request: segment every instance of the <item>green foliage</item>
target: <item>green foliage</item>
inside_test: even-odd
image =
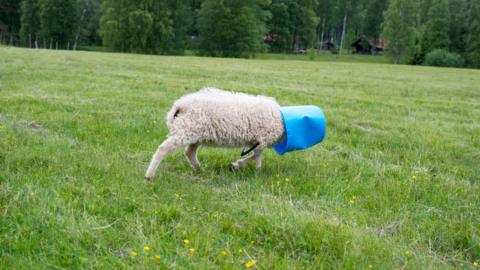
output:
[[[263,5],[257,1],[253,0],[205,0],[202,4],[199,21],[199,36],[200,40],[199,49],[201,54],[213,56],[236,57],[245,57],[254,56],[254,54],[263,50],[263,35],[266,33],[265,22],[270,14],[263,10]]]
[[[450,17],[449,8],[447,0],[434,0],[429,10],[428,15],[428,20],[427,20],[422,43],[422,47],[423,55],[425,55],[429,52],[435,49],[448,49],[450,45],[449,33],[450,25]]]
[[[47,40],[51,40],[56,44],[58,43],[59,48],[66,48],[68,44],[73,45],[75,34],[78,28],[79,12],[79,4],[77,0],[39,0],[40,10],[40,18],[42,37]]]
[[[382,32],[382,24],[384,20],[383,15],[388,6],[388,0],[374,0],[368,2],[367,10],[365,19],[364,24],[363,31],[366,36],[371,38],[378,39]]]
[[[23,46],[33,46],[31,43],[41,38],[40,13],[38,0],[23,0],[21,3],[21,24],[20,35]]]
[[[468,17],[468,21],[469,29],[468,27],[467,47],[466,52],[467,50],[467,60],[469,67],[480,68],[480,15],[479,17],[480,11],[480,1],[470,1],[470,4]]]
[[[98,32],[99,28],[100,19],[102,12],[101,4],[101,0],[81,0],[81,4],[82,8],[81,15],[85,9],[84,18],[80,25],[81,29],[80,38],[80,42],[85,45],[90,45],[88,46],[97,45],[95,46],[101,45],[101,38]]]
[[[386,41],[386,52],[391,58],[392,56],[394,64],[409,62],[414,51],[416,30],[415,31],[414,0],[392,0],[387,11],[386,10],[385,21],[383,31],[383,36]]]
[[[458,54],[454,53],[452,53],[444,49],[436,49],[431,52],[427,54],[425,58],[424,65],[430,66],[447,67],[463,67],[465,63],[464,59]]]
[[[173,28],[167,1],[163,0],[154,1],[146,0],[134,3],[127,1],[105,0],[102,5],[104,12],[100,20],[100,34],[103,40],[103,44],[113,50],[125,52],[160,53],[168,53],[172,48]]]

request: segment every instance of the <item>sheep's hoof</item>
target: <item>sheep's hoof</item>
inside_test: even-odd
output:
[[[231,163],[229,167],[230,171],[234,172],[238,170],[239,168],[239,166],[237,164],[233,163]]]
[[[146,177],[148,176],[145,177],[148,182],[151,182],[152,177]]]

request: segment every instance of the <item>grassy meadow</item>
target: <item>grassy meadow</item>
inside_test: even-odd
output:
[[[35,50],[0,47],[0,269],[245,269],[249,267],[259,269],[477,269],[480,258],[480,70],[433,68],[383,64],[318,61],[260,60],[156,56],[108,53]],[[239,158],[240,149],[199,148],[202,170],[193,173],[181,150],[169,156],[160,166],[152,183],[147,183],[143,176],[152,154],[167,134],[165,115],[175,99],[204,86],[210,86],[275,97],[281,105],[312,104],[322,107],[327,119],[328,131],[326,140],[313,148],[280,156],[267,149],[262,171],[256,172],[253,164],[238,172],[229,172],[228,164]]]

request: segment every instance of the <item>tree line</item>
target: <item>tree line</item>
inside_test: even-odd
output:
[[[423,64],[432,52],[440,50],[448,54],[452,54],[466,61],[464,65],[480,68],[480,0],[136,0],[0,0],[0,42],[35,48],[76,49],[80,44],[106,47],[113,51],[156,54],[182,54],[189,49],[201,55],[232,57],[250,57],[261,52],[288,53],[305,49],[329,49],[335,54],[350,49],[353,42],[360,39],[371,47],[381,44],[394,63]]]

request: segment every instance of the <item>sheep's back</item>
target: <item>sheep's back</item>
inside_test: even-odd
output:
[[[225,146],[244,146],[257,143],[257,142],[268,146],[272,145],[280,140],[284,132],[283,122],[278,103],[272,98],[260,96],[256,96],[240,93],[233,93],[224,91],[217,89],[203,89],[198,92],[182,97],[175,103],[169,115],[169,127],[171,135],[184,137],[192,141],[186,143],[191,143],[198,142],[212,145]]]

